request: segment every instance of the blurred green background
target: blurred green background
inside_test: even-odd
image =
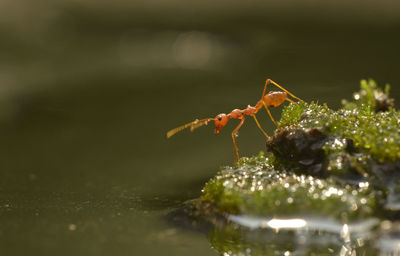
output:
[[[52,1],[2,0],[0,4],[0,221],[0,251],[6,255],[101,255],[216,255],[204,234],[181,230],[163,221],[162,217],[185,201],[197,197],[204,183],[215,174],[219,166],[233,163],[233,152],[230,134],[236,124],[233,120],[218,137],[214,135],[212,127],[199,128],[195,133],[183,132],[168,140],[164,136],[168,130],[184,123],[255,104],[259,98],[266,78],[271,78],[304,100],[326,102],[332,107],[338,107],[342,98],[349,98],[359,87],[359,79],[372,77],[381,85],[391,83],[393,97],[399,100],[400,18],[400,1],[323,1],[297,0],[275,1],[164,1],[160,0],[140,1]],[[265,140],[251,120],[242,128],[238,144],[243,157],[265,150]],[[259,119],[270,135],[274,128],[266,113],[260,112]],[[280,107],[272,113],[279,120]]]

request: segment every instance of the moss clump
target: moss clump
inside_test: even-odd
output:
[[[237,168],[228,167],[224,168],[211,180],[206,185],[203,192],[202,201],[213,201],[220,211],[236,214],[271,216],[284,216],[288,217],[301,215],[314,216],[328,216],[345,221],[356,218],[364,218],[373,215],[376,204],[375,195],[365,182],[355,186],[341,186],[331,179],[320,179],[305,175],[300,175],[276,169],[271,164],[272,160],[264,157],[262,153],[258,156],[243,160]]]
[[[364,85],[359,93],[355,94],[356,99],[352,102],[345,102],[344,107],[336,111],[331,109],[326,105],[320,105],[313,102],[309,104],[304,102],[297,104],[291,104],[285,107],[282,113],[282,117],[279,123],[279,128],[289,127],[292,129],[299,129],[306,130],[317,129],[328,136],[335,137],[339,139],[350,139],[354,142],[354,146],[380,163],[393,162],[400,159],[400,114],[391,106],[387,108],[387,111],[382,111],[384,105],[379,105],[379,112],[375,108],[380,101],[384,98],[389,102],[393,102],[379,89],[375,89],[375,83],[363,84]],[[340,147],[340,143],[333,144],[329,143],[325,147],[328,154],[332,151],[341,151],[334,147]],[[370,98],[375,96],[380,98],[375,101]],[[372,87],[365,87],[370,84]],[[362,97],[358,95],[366,95]]]
[[[384,90],[380,89],[374,80],[370,79],[371,80],[361,80],[361,90],[353,94],[353,102],[349,102],[343,99],[344,108],[349,109],[353,109],[358,108],[364,105],[369,106],[376,112],[387,111],[394,108],[394,99],[390,98],[389,97],[390,86],[387,83]]]

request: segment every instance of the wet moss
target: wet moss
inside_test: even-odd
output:
[[[283,216],[287,217],[300,216],[328,216],[345,221],[357,218],[364,218],[373,215],[376,204],[376,196],[371,190],[367,182],[361,182],[356,185],[342,186],[332,179],[321,179],[308,175],[300,175],[283,170],[276,170],[274,166],[269,163],[273,161],[261,153],[258,156],[243,160],[238,167],[225,167],[211,180],[206,185],[203,192],[202,200],[214,202],[220,211],[234,214],[264,216]]]
[[[367,80],[361,80],[361,90],[353,94],[353,102],[348,102],[347,100],[343,100],[344,108],[348,109],[352,109],[360,107],[364,105],[370,106],[375,112],[387,111],[394,108],[394,99],[389,97],[390,85],[386,84],[384,90],[378,87],[375,81],[371,79]]]
[[[242,158],[234,167],[224,167],[205,186],[201,197],[198,202],[211,202],[217,212],[234,214],[262,216],[321,216],[346,221],[380,215],[389,190],[389,182],[400,169],[400,134],[399,129],[400,117],[388,95],[389,87],[384,90],[378,88],[374,81],[361,81],[361,91],[354,94],[353,101],[343,101],[343,107],[338,110],[332,110],[325,104],[301,102],[297,104],[290,104],[283,109],[279,127],[274,136],[267,141],[267,153],[248,158]]]
[[[400,120],[400,115],[393,107],[393,100],[372,82],[362,81],[362,90],[354,95],[354,101],[349,102],[345,101],[343,108],[335,111],[331,109],[325,104],[321,105],[313,102],[309,103],[291,104],[285,107],[282,113],[282,117],[279,123],[280,128],[300,129],[306,131],[313,129],[317,129],[328,136],[335,137],[341,139],[351,139],[355,147],[374,159],[379,163],[392,162],[396,161],[400,159],[400,134],[399,130]],[[328,155],[332,150],[340,151],[341,142],[336,141],[337,143],[328,142],[325,147]],[[389,91],[387,86],[386,93]]]

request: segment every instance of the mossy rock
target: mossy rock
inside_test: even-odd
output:
[[[278,170],[271,164],[272,160],[261,153],[257,156],[247,159],[243,158],[237,167],[225,167],[212,179],[205,186],[201,200],[214,202],[215,206],[222,212],[233,214],[264,216],[294,217],[303,216],[325,216],[345,221],[352,219],[360,219],[373,216],[376,208],[378,195],[371,189],[368,182],[361,181],[356,185],[343,185],[330,178],[323,179],[304,174],[300,175],[289,171]]]
[[[197,200],[197,204],[206,203],[222,215],[227,214],[280,217],[313,216],[329,218],[344,222],[385,215],[385,204],[390,191],[397,190],[390,187],[400,170],[400,115],[394,108],[393,99],[388,98],[389,86],[384,90],[378,88],[374,81],[362,81],[361,91],[355,94],[352,102],[344,102],[341,109],[333,110],[324,104],[301,102],[297,104],[290,104],[283,109],[282,116],[274,136],[267,141],[267,153],[248,158],[242,158],[235,166],[222,168],[204,187],[202,196]]]

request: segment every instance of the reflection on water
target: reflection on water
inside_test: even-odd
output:
[[[241,216],[229,215],[228,218],[233,222],[252,229],[261,228],[268,228],[273,229],[277,231],[286,229],[301,230],[299,229],[316,230],[325,231],[333,233],[342,234],[354,233],[358,236],[366,236],[368,232],[371,228],[379,223],[378,219],[370,219],[363,221],[359,223],[345,224],[340,224],[339,222],[327,219],[306,218],[304,219],[299,218],[287,219],[280,219],[274,218],[270,219],[266,218],[258,218],[247,216]]]
[[[231,223],[222,227],[217,227],[211,232],[210,239],[214,247],[222,255],[339,255],[343,256],[366,255],[374,255],[378,252],[376,248],[382,249],[382,253],[386,250],[392,253],[397,250],[390,251],[395,244],[390,243],[386,245],[374,242],[375,237],[372,229],[379,223],[379,219],[370,219],[356,223],[346,224],[342,224],[331,220],[310,218],[284,219],[278,219],[258,218],[246,216],[239,216],[229,215]]]
[[[230,215],[228,217],[232,222],[251,229],[269,229],[274,230],[277,236],[285,236],[286,230],[290,230],[295,231],[295,237],[292,243],[309,244],[313,243],[315,246],[324,247],[329,240],[329,243],[334,243],[331,239],[323,240],[324,234],[327,234],[327,237],[337,236],[336,247],[340,248],[340,255],[354,255],[356,248],[364,247],[368,240],[373,238],[372,228],[378,225],[379,221],[378,219],[369,219],[356,223],[346,224],[342,224],[336,221],[326,219],[306,218],[302,219],[298,218],[292,219],[278,219],[274,218],[270,219],[264,218],[258,218],[246,216],[238,216]],[[318,240],[314,239],[315,234],[318,234]],[[296,248],[296,250],[289,252],[291,253],[298,253]],[[332,253],[336,251],[332,248],[330,248]],[[278,234],[282,232],[284,234]]]

